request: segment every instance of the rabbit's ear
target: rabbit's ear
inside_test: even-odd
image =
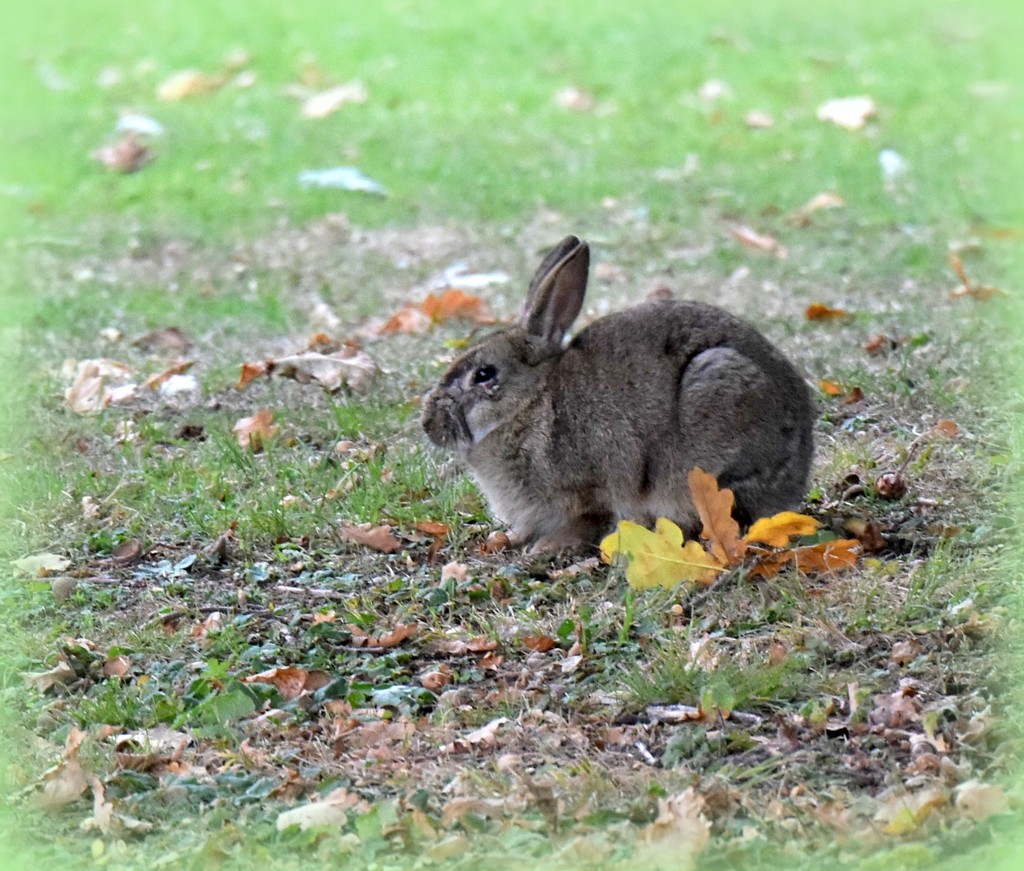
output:
[[[530,334],[540,337],[549,342],[560,342],[580,311],[586,290],[589,267],[589,246],[574,236],[568,236],[545,257],[533,278],[519,323]]]

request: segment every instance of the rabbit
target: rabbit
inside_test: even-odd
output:
[[[468,467],[498,519],[509,525],[513,542],[534,545],[534,550],[575,549],[594,544],[624,518],[650,526],[658,516],[671,519],[693,538],[701,523],[689,493],[688,474],[698,465],[735,493],[734,517],[742,524],[798,506],[805,494],[813,448],[814,406],[808,386],[792,364],[751,325],[714,305],[674,299],[657,299],[595,320],[565,345],[564,338],[582,307],[589,273],[589,246],[569,235],[544,258],[531,282],[518,325],[490,334],[456,358],[423,401],[421,424],[432,443],[453,450]]]

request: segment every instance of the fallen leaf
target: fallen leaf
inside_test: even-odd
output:
[[[11,565],[20,572],[29,576],[42,578],[65,571],[71,565],[71,561],[59,555],[47,552],[43,552],[11,561]]]
[[[413,528],[422,533],[435,537],[444,537],[448,535],[450,531],[450,527],[444,523],[433,521],[420,521],[414,524]]]
[[[335,392],[345,385],[357,393],[364,394],[368,391],[378,371],[377,363],[366,352],[352,347],[347,347],[333,354],[324,354],[311,351],[267,361],[267,371],[303,383],[316,382],[329,392]]]
[[[349,627],[353,634],[352,644],[357,647],[378,648],[387,648],[394,647],[416,634],[418,628],[417,624],[406,624],[396,623],[391,631],[375,636],[370,636],[354,625]]]
[[[825,379],[819,380],[819,388],[826,396],[837,396],[843,393],[843,388],[838,383]]]
[[[897,471],[890,471],[882,474],[875,480],[875,491],[876,495],[883,499],[894,501],[900,499],[907,493],[908,485],[905,476]]]
[[[104,145],[92,152],[91,157],[105,167],[113,171],[128,174],[136,172],[153,160],[153,154],[148,147],[140,141],[137,134],[132,131],[126,131],[112,144]]]
[[[728,489],[720,489],[714,476],[696,466],[689,474],[688,483],[695,507],[698,511],[702,524],[701,537],[710,542],[712,554],[719,565],[735,564],[742,556],[746,546],[740,540],[738,523],[733,519],[734,493]]]
[[[797,226],[808,226],[814,213],[821,210],[839,208],[845,206],[845,200],[837,193],[827,191],[816,194],[804,204],[789,214],[788,218],[789,222]]]
[[[239,378],[235,386],[235,390],[242,390],[250,383],[257,378],[268,374],[268,361],[245,363],[241,364],[241,369]]]
[[[768,578],[776,576],[786,564],[793,563],[798,571],[805,574],[834,572],[855,565],[860,551],[860,542],[855,539],[838,539],[811,545],[773,552],[759,556],[748,571],[749,576]]]
[[[787,249],[779,243],[775,237],[766,234],[762,234],[747,226],[735,226],[730,228],[731,235],[747,247],[773,254],[780,259],[785,259],[788,255]]]
[[[99,358],[83,360],[73,363],[65,364],[65,371],[73,367],[71,373],[71,384],[65,393],[65,403],[73,412],[81,414],[94,414],[113,404],[126,401],[132,397],[137,389],[137,385],[130,380],[131,372],[130,368],[124,364],[111,360]]]
[[[62,657],[54,668],[44,672],[22,672],[22,678],[26,684],[35,688],[38,692],[43,693],[56,686],[67,686],[76,679],[76,672]]]
[[[812,535],[820,526],[820,522],[811,517],[793,512],[780,512],[770,517],[758,519],[750,528],[743,542],[759,542],[769,546],[779,548],[788,546],[790,539],[797,536]]]
[[[682,871],[695,867],[699,857],[710,841],[711,825],[703,815],[704,801],[692,786],[681,793],[658,800],[659,812],[657,818],[640,832],[641,837],[632,860],[636,867],[652,868],[659,867],[678,869]]]
[[[239,419],[232,428],[238,444],[242,449],[249,449],[259,453],[263,448],[264,442],[269,439],[278,431],[278,427],[272,424],[273,418],[272,412],[268,409],[262,407],[254,415]]]
[[[864,393],[862,388],[854,385],[842,399],[842,404],[847,405],[852,405],[862,401],[864,398]]]
[[[975,285],[968,279],[962,259],[951,251],[948,257],[951,267],[961,282],[961,287],[955,289],[949,293],[951,298],[961,298],[968,297],[983,300],[987,300],[997,296],[1007,296],[1005,292],[997,288]]]
[[[441,582],[444,583],[449,580],[453,580],[457,583],[463,583],[469,578],[469,570],[466,564],[455,562],[450,562],[442,567],[441,576]]]
[[[835,308],[819,303],[811,303],[805,311],[805,315],[808,320],[835,320],[849,317],[851,313],[846,310],[839,308]]]
[[[902,667],[907,665],[917,658],[923,649],[921,643],[913,639],[909,639],[895,643],[891,649],[890,654],[889,661],[894,664]]]
[[[882,334],[878,334],[870,339],[864,346],[864,350],[870,355],[875,356],[883,353],[887,353],[896,349],[900,343]]]
[[[381,335],[396,333],[418,334],[439,323],[458,318],[465,319],[480,324],[490,324],[494,321],[481,298],[458,289],[450,288],[437,295],[429,294],[420,304],[409,304],[400,309],[387,320],[376,332]]]
[[[857,130],[864,127],[868,119],[876,115],[877,107],[873,99],[866,96],[848,97],[831,99],[820,105],[817,111],[817,120],[828,121],[850,130]]]
[[[220,74],[216,75],[210,75],[194,70],[188,69],[174,74],[159,85],[157,89],[157,96],[160,100],[172,102],[187,98],[205,95],[215,92],[226,82],[226,76]]]
[[[948,439],[954,439],[959,435],[960,431],[959,427],[955,421],[949,419],[945,419],[940,421],[933,426],[931,431]]]
[[[982,783],[976,780],[970,780],[957,786],[955,793],[955,806],[962,815],[971,819],[980,821],[995,815],[1011,811],[1009,800],[1003,788],[997,785]]]
[[[419,683],[425,688],[432,692],[436,692],[444,688],[451,680],[450,670],[447,666],[443,665],[437,669],[432,670],[423,674],[419,678]]]
[[[285,699],[292,700],[299,698],[304,692],[314,692],[331,682],[329,675],[323,671],[310,671],[293,666],[275,668],[243,678],[244,683],[260,683],[274,685]]]
[[[901,795],[894,795],[881,803],[874,817],[875,821],[883,823],[882,830],[886,835],[900,836],[910,834],[918,830],[935,810],[949,806],[949,794],[941,787],[935,786],[926,788],[916,793]]]
[[[340,829],[347,824],[348,818],[347,811],[359,804],[361,797],[342,787],[329,793],[318,801],[304,804],[280,813],[277,818],[275,824],[276,831],[283,831],[292,826],[296,826],[303,831],[313,827],[332,827]]]
[[[343,540],[366,546],[378,551],[386,553],[393,553],[402,548],[402,542],[393,533],[393,528],[389,525],[373,526],[367,523],[357,525],[343,521],[340,525],[341,536]]]
[[[188,360],[178,363],[147,379],[144,383],[145,388],[156,390],[161,388],[171,379],[176,375],[180,375],[189,370],[194,365],[195,361]]]
[[[57,765],[47,771],[42,777],[43,787],[39,799],[40,806],[46,810],[56,810],[74,801],[82,795],[88,787],[87,776],[77,757],[87,732],[74,725],[66,738],[62,759]]]
[[[349,83],[333,87],[315,94],[305,100],[300,110],[302,117],[313,119],[321,119],[337,111],[346,104],[356,104],[365,103],[368,98],[367,90],[364,84],[358,81],[354,81]]]
[[[628,583],[635,589],[646,589],[656,586],[671,588],[685,582],[707,584],[724,568],[695,541],[683,542],[683,534],[680,528],[670,520],[658,518],[653,532],[638,524],[621,520],[616,531],[606,537],[600,544],[601,556],[609,564],[619,555],[627,559],[626,575]]]
[[[547,635],[525,635],[521,640],[524,647],[531,650],[539,652],[547,652],[557,647],[557,640]]]

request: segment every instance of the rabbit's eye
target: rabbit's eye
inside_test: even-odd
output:
[[[493,381],[497,376],[497,368],[491,365],[485,365],[480,367],[474,372],[473,379],[473,384],[485,384]]]

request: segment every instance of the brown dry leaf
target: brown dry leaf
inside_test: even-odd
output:
[[[785,565],[792,562],[799,571],[804,574],[833,572],[853,566],[856,562],[861,548],[860,542],[855,539],[839,539],[812,545],[774,552],[759,556],[747,573],[753,577],[771,578],[776,576]]]
[[[874,356],[894,350],[899,346],[898,342],[883,334],[878,334],[870,339],[864,346],[864,350],[870,355]]]
[[[770,517],[758,519],[751,527],[743,540],[745,543],[756,542],[779,548],[788,546],[790,539],[796,536],[812,535],[822,525],[814,518],[794,512],[780,512]]]
[[[835,98],[827,101],[820,106],[817,111],[817,119],[824,121],[829,121],[849,130],[857,130],[864,127],[868,119],[874,116],[877,112],[877,106],[872,98],[865,96],[853,96],[855,97]]]
[[[432,655],[440,654],[461,655],[468,653],[483,653],[497,649],[498,645],[497,641],[486,636],[477,636],[467,641],[463,640],[441,640],[428,643],[423,651]]]
[[[42,578],[65,571],[71,564],[70,560],[59,555],[48,552],[44,552],[11,561],[11,565],[21,573],[38,578]]]
[[[961,287],[955,289],[948,294],[952,298],[961,298],[968,297],[981,300],[987,300],[997,296],[1007,296],[1005,292],[997,288],[978,285],[973,284],[967,276],[962,259],[957,255],[951,252],[948,258],[951,267],[961,282]]]
[[[183,361],[171,366],[159,373],[150,377],[144,382],[144,386],[149,389],[156,390],[169,379],[173,376],[182,374],[193,367],[195,361],[187,360],[189,361]]]
[[[526,635],[521,638],[523,646],[531,650],[539,652],[547,652],[557,647],[557,640],[547,635]]]
[[[278,431],[278,427],[273,425],[273,414],[268,408],[260,408],[254,415],[237,420],[233,428],[237,443],[243,450],[250,449],[255,452],[260,452],[263,448],[264,442],[269,439]]]
[[[134,131],[125,131],[118,140],[111,144],[105,145],[93,151],[91,157],[105,167],[113,171],[127,174],[136,172],[152,161],[153,155],[149,148],[141,142]]]
[[[467,565],[459,562],[450,562],[442,567],[441,576],[441,583],[445,583],[449,580],[453,580],[457,583],[463,583],[469,578],[469,570]]]
[[[85,731],[74,725],[66,739],[61,761],[42,775],[43,787],[39,799],[40,806],[46,810],[56,810],[77,799],[88,787],[87,775],[76,757],[87,735]]]
[[[487,652],[478,662],[478,666],[486,670],[497,671],[504,661],[504,656],[493,652]]]
[[[369,95],[364,84],[358,80],[349,83],[333,87],[319,92],[309,97],[304,101],[300,110],[302,117],[313,119],[321,119],[337,111],[345,105],[366,103]]]
[[[825,379],[819,380],[819,388],[826,396],[837,396],[842,394],[843,388],[838,383]]]
[[[334,392],[346,385],[356,393],[365,394],[370,388],[378,370],[377,364],[369,354],[362,350],[349,346],[335,353],[325,354],[311,351],[267,361],[268,372],[293,379],[301,383],[316,382],[329,392]]]
[[[846,318],[850,316],[850,312],[840,308],[834,308],[824,304],[818,303],[812,303],[807,308],[805,312],[805,317],[809,320],[836,320]]]
[[[917,658],[923,649],[921,643],[914,639],[908,639],[894,644],[890,652],[890,662],[901,667],[905,666]]]
[[[417,624],[406,624],[396,623],[392,631],[376,636],[369,636],[356,626],[349,627],[353,634],[352,645],[357,647],[378,648],[388,648],[395,647],[416,634],[418,628]]]
[[[868,714],[868,723],[890,729],[904,729],[909,725],[919,723],[921,719],[920,709],[921,704],[916,692],[912,686],[904,685],[892,693],[874,696],[874,707]]]
[[[223,615],[220,611],[215,611],[210,614],[202,621],[196,624],[192,629],[190,634],[192,638],[196,638],[203,642],[207,641],[207,636],[212,632],[219,632],[223,626]]]
[[[731,235],[744,245],[753,249],[771,253],[780,259],[788,258],[788,251],[775,237],[757,232],[748,226],[735,226],[730,229]]]
[[[931,432],[949,439],[953,439],[957,437],[960,431],[959,427],[955,421],[948,419],[944,419],[935,424],[932,428]]]
[[[393,533],[393,527],[387,524],[376,526],[366,523],[357,525],[343,521],[340,525],[341,536],[343,540],[366,546],[378,551],[386,553],[393,553],[401,549],[402,543]]]
[[[227,81],[227,77],[221,74],[211,75],[189,69],[174,74],[159,85],[157,89],[157,96],[160,100],[172,102],[191,97],[206,95],[216,91]]]
[[[740,539],[738,523],[732,517],[734,494],[730,489],[720,489],[714,476],[695,466],[688,476],[688,483],[694,503],[703,525],[700,536],[710,543],[712,554],[720,565],[736,564],[742,557],[746,548],[745,543]]]
[[[256,683],[273,684],[285,699],[293,700],[299,697],[305,692],[314,692],[330,682],[330,676],[324,671],[308,671],[304,669],[292,666],[270,669],[266,671],[243,678],[245,683]]]
[[[26,685],[32,686],[41,693],[45,693],[54,686],[66,686],[76,679],[76,674],[73,668],[64,659],[60,659],[56,667],[44,672],[22,672],[22,678]]]
[[[375,331],[379,335],[386,335],[395,333],[418,334],[426,332],[431,324],[430,318],[418,307],[409,305],[400,309]]]
[[[420,521],[414,524],[413,528],[418,531],[434,537],[442,537],[447,536],[450,531],[450,526],[444,523],[435,521]]]
[[[419,677],[419,681],[422,686],[432,692],[436,692],[442,689],[450,682],[451,678],[450,668],[446,665],[441,665],[439,668],[425,673]]]
[[[641,830],[641,839],[637,843],[634,857],[637,867],[665,867],[685,871],[694,867],[710,839],[710,824],[704,816],[704,800],[691,786],[677,795],[659,799],[659,815],[649,826]]]
[[[113,404],[129,400],[136,393],[137,385],[129,380],[132,371],[124,364],[109,359],[89,359],[80,361],[73,367],[71,385],[65,393],[65,403],[73,411],[79,414],[94,414]],[[70,364],[65,364],[65,369],[70,368]]]
[[[480,554],[493,554],[502,552],[510,549],[513,545],[509,535],[503,531],[499,530],[495,530],[488,534],[487,539],[479,547]]]
[[[442,752],[465,752],[470,748],[476,746],[493,746],[497,741],[497,732],[509,721],[507,717],[500,717],[492,720],[483,726],[458,739],[442,748]]]
[[[107,677],[123,677],[129,673],[131,666],[131,662],[128,657],[121,655],[106,659],[103,665],[103,674]]]
[[[242,390],[251,382],[257,378],[268,374],[269,368],[267,361],[240,364],[242,365],[239,378],[235,386],[235,390]]]
[[[852,405],[862,401],[864,398],[864,393],[862,388],[858,386],[853,386],[848,392],[841,401],[843,405]]]
[[[817,193],[804,204],[789,214],[788,219],[790,223],[800,227],[807,227],[811,222],[811,217],[816,211],[845,207],[845,200],[839,194],[828,191]]]

